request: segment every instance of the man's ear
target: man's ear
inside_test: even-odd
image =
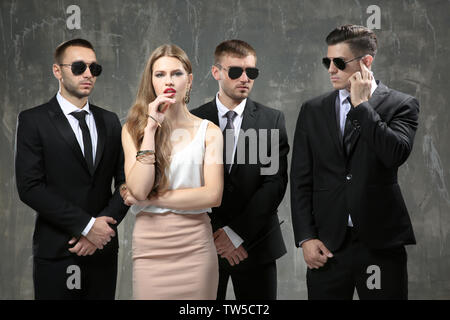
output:
[[[221,80],[221,77],[220,70],[217,66],[213,65],[211,68],[211,73],[215,80]]]
[[[54,65],[53,63],[52,69],[54,77],[58,80],[62,80],[61,67],[55,63]]]
[[[370,55],[368,54],[361,59],[368,69],[371,70],[371,66],[373,62],[374,58]]]

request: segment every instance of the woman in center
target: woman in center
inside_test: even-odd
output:
[[[187,108],[193,79],[191,64],[185,52],[176,45],[162,45],[151,54],[141,79],[135,103],[131,109],[122,131],[122,140],[125,157],[125,170],[128,202],[134,203],[130,211],[136,215],[132,244],[133,264],[133,299],[215,299],[218,285],[218,260],[208,213],[212,207],[220,205],[223,191],[223,138],[220,129],[212,123],[192,115]]]

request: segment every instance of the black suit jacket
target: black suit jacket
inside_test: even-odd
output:
[[[261,175],[261,168],[268,168],[271,164],[263,164],[258,157],[257,161],[250,162],[249,145],[249,138],[241,135],[238,140],[238,148],[245,146],[245,163],[236,163],[237,155],[240,150],[236,151],[235,160],[230,173],[224,172],[224,188],[221,206],[213,209],[210,215],[214,231],[227,225],[244,240],[243,246],[248,252],[249,257],[238,265],[234,269],[270,262],[284,255],[286,251],[277,214],[277,209],[284,196],[287,185],[287,156],[289,149],[283,113],[277,110],[266,107],[247,98],[241,128],[244,132],[249,129],[266,129],[266,140],[267,154],[272,153],[270,129],[279,129],[279,138],[276,142],[279,146],[279,168],[275,174],[267,175]],[[218,111],[215,100],[190,111],[195,115],[201,118],[210,120],[219,127]],[[224,259],[220,259],[222,267],[229,267],[228,262]],[[262,135],[255,135],[259,146]]]
[[[295,132],[291,170],[291,201],[292,219],[296,245],[301,241],[310,238],[319,238],[331,252],[338,249],[344,240],[349,213],[360,240],[371,248],[380,249],[416,243],[410,219],[397,180],[398,167],[405,162],[412,150],[414,137],[418,124],[419,103],[414,97],[391,89],[380,83],[369,100],[350,110],[348,115],[356,131],[357,138],[351,149],[349,156],[344,156],[336,115],[335,104],[338,91],[331,92],[304,103],[300,111]]]
[[[71,255],[68,242],[72,237],[80,237],[82,232],[92,217],[111,216],[120,223],[129,208],[123,204],[118,188],[125,180],[123,165],[124,159],[121,141],[121,125],[116,114],[89,104],[95,120],[98,136],[98,141],[93,176],[89,171],[86,162],[71,126],[63,113],[55,96],[47,103],[21,112],[18,117],[15,166],[17,187],[20,199],[37,212],[33,242],[33,253],[35,257],[46,258],[57,258]],[[113,253],[117,253],[118,247],[117,225],[115,225],[116,236],[101,250],[97,250],[95,255]],[[113,179],[115,187],[114,195],[111,190]]]

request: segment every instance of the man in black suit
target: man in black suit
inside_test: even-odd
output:
[[[328,52],[322,63],[328,70],[334,91],[305,102],[300,111],[295,131],[291,173],[291,199],[292,219],[296,245],[302,248],[307,268],[308,299],[352,299],[355,287],[360,299],[407,299],[407,257],[404,245],[416,243],[410,219],[397,180],[397,170],[407,159],[411,151],[418,123],[419,103],[414,97],[391,89],[374,79],[371,67],[377,48],[377,39],[372,30],[354,25],[345,25],[334,30],[327,36]]]
[[[121,126],[117,115],[88,103],[88,98],[101,71],[92,45],[84,39],[73,39],[62,44],[55,50],[54,76],[59,80],[60,90],[49,102],[19,113],[16,145],[16,179],[20,199],[37,212],[33,242],[33,279],[36,299],[114,299],[116,286],[118,242],[116,235],[118,225],[128,210],[119,193],[119,187],[125,180],[123,169],[123,153],[121,143]],[[111,190],[113,179],[115,187],[114,195]]]
[[[214,100],[191,111],[195,115],[213,122],[220,127],[224,133],[224,189],[221,207],[213,208],[211,217],[217,251],[219,255],[219,285],[217,299],[225,300],[228,281],[231,276],[236,299],[277,299],[277,281],[276,260],[286,253],[277,213],[277,209],[284,196],[287,184],[287,155],[289,151],[284,117],[282,112],[262,105],[248,98],[258,72],[256,68],[256,52],[247,42],[239,40],[229,40],[218,45],[215,51],[215,62],[212,68],[212,74],[219,84],[219,91]],[[267,151],[270,162],[258,157],[262,150]]]

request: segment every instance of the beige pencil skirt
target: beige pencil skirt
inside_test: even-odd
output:
[[[183,299],[201,300],[216,299],[219,275],[217,254],[213,239],[212,229],[210,219],[206,213],[200,214],[182,214],[168,213],[160,214],[141,212],[136,217],[133,235],[132,251],[133,265],[133,299],[156,299],[179,300]]]

